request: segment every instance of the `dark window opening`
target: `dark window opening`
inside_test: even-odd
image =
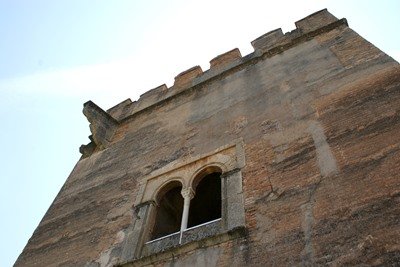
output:
[[[192,227],[197,225],[211,221],[216,219],[221,218],[221,172],[213,172],[203,177],[200,181],[195,189],[195,197],[191,201],[189,210],[188,227]]]
[[[182,186],[178,183],[174,183],[168,186],[173,188],[170,189],[158,199],[159,206],[157,207],[154,227],[151,236],[151,240],[159,238],[180,231],[181,221],[183,209],[183,198],[181,194]]]

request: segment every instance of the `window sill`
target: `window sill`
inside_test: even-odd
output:
[[[175,256],[197,249],[215,245],[226,242],[233,239],[242,238],[246,236],[246,230],[244,226],[240,226],[230,230],[226,230],[222,229],[222,223],[221,218],[217,220],[213,221],[187,229],[182,236],[182,244],[179,244],[180,233],[175,233],[158,239],[152,240],[144,244],[141,257],[132,261],[122,263],[116,266],[124,267],[139,266],[153,264],[157,262],[157,261],[166,260]]]
[[[166,250],[174,247],[179,246],[195,241],[203,239],[208,237],[213,236],[221,232],[221,218],[199,225],[186,229],[183,233],[181,243],[180,242],[180,232],[176,232],[176,233],[147,242],[144,246],[142,253],[143,256],[149,255],[162,252]]]

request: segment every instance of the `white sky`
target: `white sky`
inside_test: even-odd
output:
[[[280,27],[286,32],[294,29],[294,22],[325,7],[338,18],[347,18],[350,27],[394,58],[400,61],[400,38],[397,33],[400,22],[400,1],[330,1],[326,0],[314,1],[221,1],[212,0],[192,1],[94,1],[10,1],[0,0],[0,33],[3,39],[0,43],[0,117],[2,124],[0,135],[2,171],[0,178],[0,209],[2,216],[0,224],[0,266],[11,266],[23,248],[80,156],[78,149],[80,145],[88,143],[89,128],[86,119],[81,112],[83,103],[91,99],[105,110],[128,98],[135,100],[144,92],[165,83],[171,87],[176,74],[198,64],[205,70],[209,68],[209,60],[238,46],[243,56],[253,52],[250,42],[262,34]]]

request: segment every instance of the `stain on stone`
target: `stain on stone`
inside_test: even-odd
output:
[[[302,221],[302,227],[304,234],[304,241],[305,245],[301,255],[302,261],[303,266],[314,266],[314,250],[312,237],[313,233],[313,228],[314,220],[313,211],[315,199],[315,192],[319,184],[311,185],[309,200],[304,204],[300,206],[304,217]]]
[[[316,121],[310,121],[308,129],[313,139],[316,150],[317,160],[320,172],[323,177],[335,174],[339,171],[338,170],[335,157],[334,157],[329,145],[326,140],[326,137],[323,130],[322,126]]]

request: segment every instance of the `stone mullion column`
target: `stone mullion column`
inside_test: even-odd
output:
[[[227,204],[228,199],[227,192],[227,173],[224,173],[220,175],[221,181],[221,213],[222,225],[223,229],[227,229],[227,219],[228,221]]]
[[[154,201],[147,201],[149,202],[142,203],[135,207],[134,208],[134,217],[133,221],[131,225],[128,229],[127,236],[125,240],[121,255],[121,259],[126,262],[135,259],[139,258],[141,255],[142,249],[146,240],[145,240],[150,229],[148,228],[150,220],[151,220],[150,215],[152,214],[156,204]]]
[[[242,181],[242,177],[240,169],[235,169],[225,173],[221,175],[222,183],[222,212],[224,227],[227,230],[231,230],[235,228],[245,226],[244,202],[243,198]]]
[[[181,193],[184,199],[184,203],[182,216],[180,234],[180,238],[179,242],[181,245],[182,239],[183,231],[187,229],[187,227],[189,212],[190,202],[191,200],[194,196],[194,192],[190,186],[189,188],[182,190],[182,192]]]

